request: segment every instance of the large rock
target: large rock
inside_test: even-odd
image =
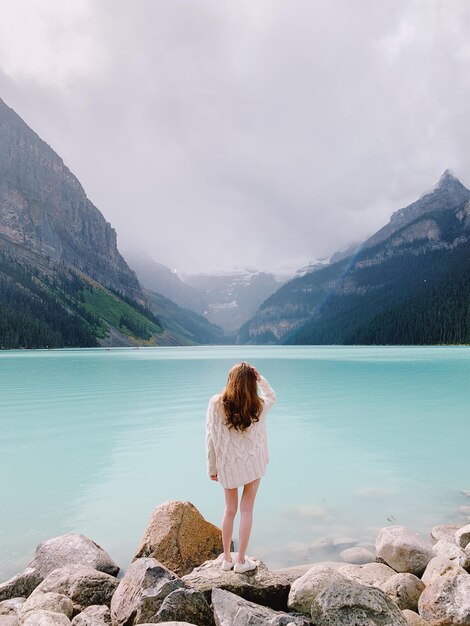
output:
[[[377,557],[381,559],[399,573],[410,573],[420,576],[424,571],[430,560],[435,556],[431,544],[424,540],[421,536],[404,526],[391,526],[380,529],[376,541],[376,551]]]
[[[288,597],[287,605],[290,610],[299,611],[310,615],[310,608],[313,600],[324,587],[333,582],[337,581],[344,580],[343,576],[333,569],[329,567],[313,566],[302,576],[293,582]]]
[[[437,525],[433,527],[430,534],[431,534],[432,539],[436,542],[444,538],[448,539],[455,536],[456,531],[460,529],[463,526],[460,524],[440,524],[442,525]]]
[[[335,581],[324,588],[312,602],[311,613],[313,622],[322,626],[407,626],[406,620],[397,606],[384,592],[377,588],[364,586],[352,580]]]
[[[55,569],[76,564],[84,565],[115,576],[119,573],[119,568],[106,551],[96,543],[82,534],[70,533],[52,538],[42,542],[37,546],[35,554],[28,567],[36,568],[43,578]]]
[[[113,626],[129,626],[133,624],[141,624],[147,622],[154,622],[154,618],[161,606],[164,600],[171,592],[184,587],[181,579],[153,558],[141,558],[131,563],[112,598],[111,605],[111,614]]]
[[[111,616],[110,609],[104,605],[91,605],[72,619],[72,626],[107,626],[111,625]]]
[[[0,615],[0,626],[19,626],[19,624],[18,619],[16,615]]]
[[[433,626],[470,626],[470,575],[466,574],[448,575],[433,578],[421,595],[418,603],[419,613],[424,619],[432,623]]]
[[[432,547],[436,555],[444,557],[456,563],[466,570],[470,570],[470,551],[465,550],[463,549],[453,541],[452,542],[445,539],[441,539]]]
[[[17,597],[28,597],[38,585],[39,585],[43,578],[39,572],[34,568],[28,567],[22,572],[14,576],[8,580],[0,584],[0,601],[11,599]]]
[[[344,565],[337,569],[338,573],[347,578],[366,586],[374,586],[380,588],[386,581],[397,573],[397,572],[388,566],[382,563],[369,563],[371,564],[359,565]]]
[[[417,612],[418,608],[418,600],[426,585],[419,578],[412,574],[406,573],[398,573],[387,580],[380,588],[403,610],[406,609]]]
[[[215,587],[212,592],[212,604],[216,626],[309,626],[311,621],[302,616],[294,615],[283,612],[275,611],[271,609],[243,599],[232,593]]]
[[[26,599],[23,597],[18,597],[0,602],[0,615],[16,615],[21,607],[24,603]]]
[[[63,614],[41,609],[29,614],[23,623],[23,626],[70,626],[71,624],[70,620]]]
[[[189,574],[182,577],[182,581],[188,586],[203,592],[210,603],[211,592],[214,587],[229,591],[250,601],[279,610],[287,610],[287,599],[290,587],[285,576],[277,575],[272,571],[260,560],[250,556],[257,564],[257,568],[244,574],[237,574],[232,571],[224,571],[220,569],[223,557],[223,553],[217,559],[208,561],[196,568]]]
[[[449,560],[446,556],[435,556],[428,564],[425,571],[422,576],[421,579],[425,585],[429,584],[433,578],[448,575],[454,576],[457,574],[465,574],[465,571],[457,562]]]
[[[155,508],[133,560],[144,557],[151,557],[156,559],[166,567],[181,576],[191,572],[193,568],[217,556],[223,551],[221,531],[219,528],[205,520],[193,504],[189,502],[175,501],[168,501]]]
[[[407,622],[408,626],[427,626],[430,624],[422,618],[419,614],[411,610],[405,609],[401,611]]]
[[[90,567],[79,565],[73,565],[59,568],[50,573],[35,590],[32,595],[49,592],[54,592],[68,596],[72,600],[75,612],[79,612],[88,606],[99,604],[109,605],[112,597],[118,586],[119,582],[115,577]]]
[[[461,548],[466,550],[468,552],[470,541],[470,524],[468,524],[461,528],[456,531],[454,536],[456,544]]]
[[[375,561],[375,554],[369,550],[364,547],[354,547],[348,548],[340,552],[339,556],[342,561],[347,563],[354,564],[362,564],[371,563]]]
[[[153,620],[156,623],[171,621],[185,620],[199,626],[215,626],[213,613],[203,593],[194,589],[181,588],[171,592],[163,601]]]
[[[73,613],[73,605],[72,600],[65,595],[54,592],[47,592],[43,593],[39,592],[35,592],[30,596],[21,607],[18,613],[18,616],[20,623],[24,622],[31,613],[40,609],[63,614],[71,620]]]

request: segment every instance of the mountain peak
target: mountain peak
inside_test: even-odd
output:
[[[450,185],[454,184],[463,185],[457,177],[456,177],[451,169],[446,169],[440,177],[435,189],[442,189]]]

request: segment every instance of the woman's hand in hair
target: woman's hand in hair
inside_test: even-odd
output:
[[[255,374],[257,381],[261,380],[260,379],[260,375],[256,368],[252,366],[252,368]]]
[[[210,479],[214,481],[218,481],[218,475],[216,474],[212,475],[210,475]]]

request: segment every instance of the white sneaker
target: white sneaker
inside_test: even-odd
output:
[[[253,570],[257,568],[257,564],[253,561],[245,557],[245,561],[244,563],[240,563],[237,561],[234,566],[234,572],[239,573],[245,573],[245,572]]]
[[[231,570],[234,566],[236,562],[234,557],[231,554],[231,561],[228,561],[224,558],[221,565],[221,569],[225,571],[227,571]]]

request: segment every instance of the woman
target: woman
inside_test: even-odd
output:
[[[256,568],[256,563],[245,556],[252,525],[252,514],[254,502],[261,478],[265,473],[269,458],[265,420],[267,411],[276,402],[276,394],[267,381],[255,368],[245,361],[234,366],[229,372],[226,386],[222,393],[212,396],[209,402],[206,419],[206,433],[207,467],[210,478],[221,483],[225,491],[225,509],[222,524],[222,536],[224,555],[221,567],[227,571],[233,567],[235,572],[242,573]],[[244,486],[240,504],[239,548],[237,561],[230,551],[234,521],[238,504],[238,490],[239,486]],[[257,382],[261,391],[261,399],[258,394]]]

